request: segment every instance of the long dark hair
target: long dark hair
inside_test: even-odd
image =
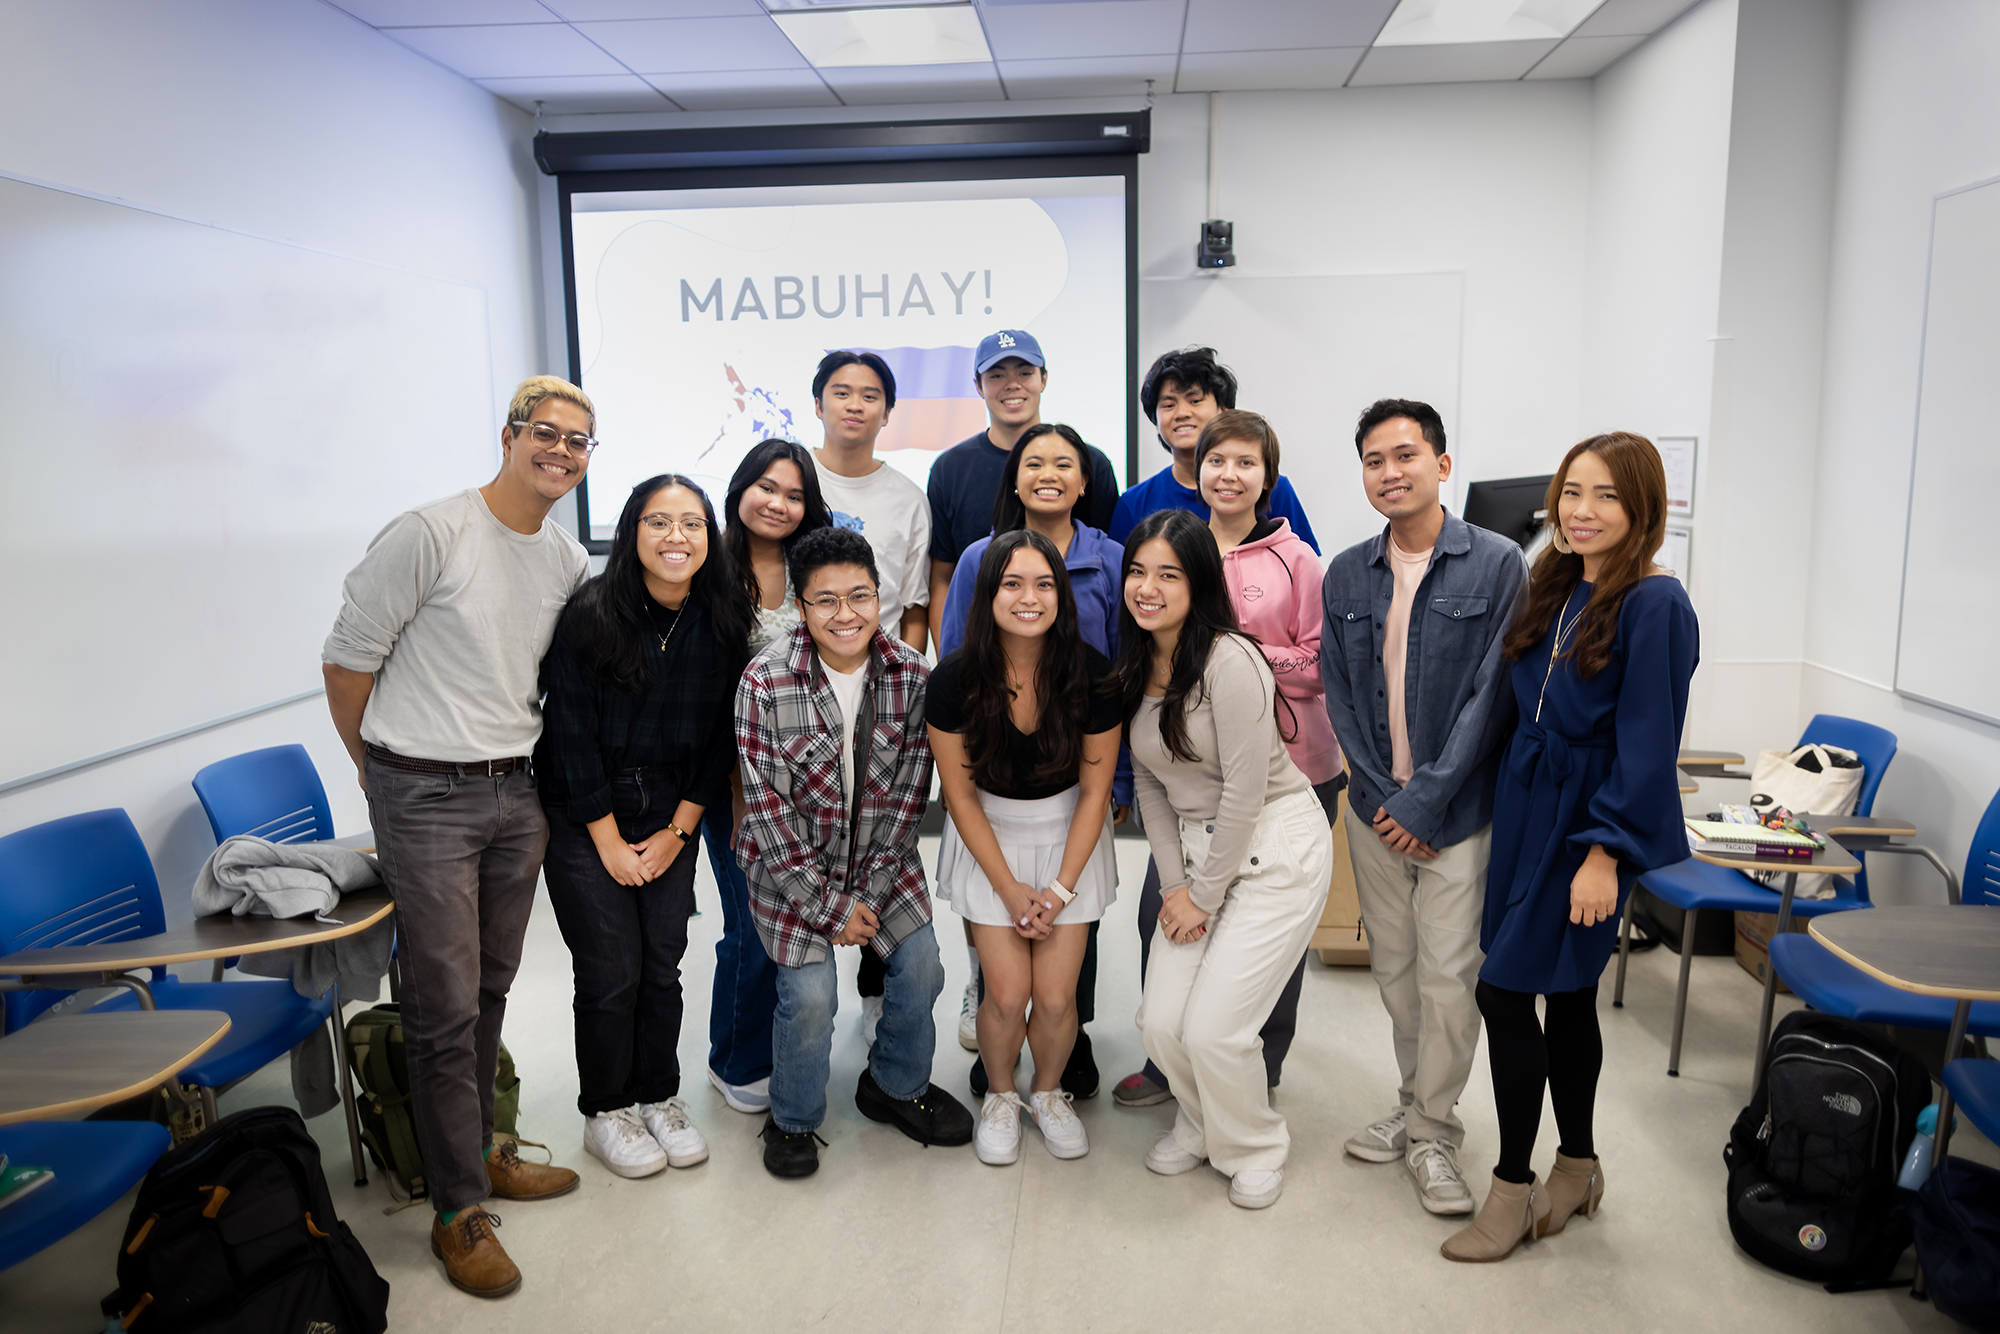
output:
[[[1085,492],[1080,492],[1072,507],[1072,514],[1087,492],[1091,474],[1088,446],[1073,428],[1059,423],[1038,423],[1024,432],[1006,458],[995,502],[992,531],[997,535],[1026,527],[1026,508],[1016,489],[1021,462],[1032,441],[1054,434],[1070,446],[1076,457],[1080,476],[1085,485]]]
[[[1609,469],[1630,528],[1623,543],[1605,558],[1577,635],[1560,656],[1573,658],[1583,678],[1593,677],[1609,664],[1623,601],[1632,587],[1649,574],[1653,557],[1664,540],[1666,492],[1663,462],[1654,445],[1644,437],[1629,432],[1613,432],[1586,439],[1571,448],[1551,482],[1545,500],[1551,531],[1559,533],[1561,492],[1574,461],[1585,452],[1595,453]],[[1503,642],[1504,656],[1516,662],[1539,644],[1583,577],[1583,557],[1550,546],[1544,550],[1532,569],[1527,593]]]
[[[780,542],[782,551],[788,556],[794,543],[807,533],[832,524],[810,453],[799,443],[778,437],[762,441],[745,456],[729,480],[724,503],[725,526],[720,545],[725,547],[737,577],[752,603],[752,616],[763,602],[750,555],[748,534],[740,518],[740,503],[746,491],[766,473],[774,461],[791,460],[801,473],[805,512],[795,530]]]
[[[1045,537],[1022,528],[996,536],[980,560],[961,658],[961,681],[964,700],[966,746],[975,783],[988,792],[1050,782],[1078,773],[1089,708],[1090,685],[1076,604],[1061,555]],[[1034,683],[1040,711],[1034,735],[1038,759],[1031,773],[1015,773],[1007,733],[1013,696],[1007,686],[1007,661],[992,609],[1010,560],[1024,548],[1042,555],[1054,576],[1057,603],[1054,621],[1042,637]]]
[[[632,694],[644,694],[650,686],[649,651],[654,642],[646,605],[649,595],[637,549],[640,519],[651,496],[671,485],[685,488],[698,497],[709,531],[708,551],[700,568],[694,573],[684,611],[699,607],[723,649],[725,661],[739,670],[748,658],[747,644],[754,614],[725,544],[716,539],[718,529],[710,499],[695,481],[678,473],[661,473],[634,487],[621,513],[604,572],[584,583],[566,606],[556,631],[587,671]]]
[[[1185,715],[1199,687],[1216,638],[1226,634],[1237,635],[1255,646],[1256,641],[1240,629],[1225,582],[1220,552],[1208,527],[1188,511],[1173,509],[1150,514],[1133,529],[1124,547],[1124,568],[1128,575],[1140,547],[1154,538],[1166,539],[1186,577],[1190,596],[1189,613],[1176,642],[1170,677],[1160,709],[1161,736],[1171,756],[1187,763],[1202,759],[1191,745]],[[1151,668],[1152,636],[1138,625],[1120,593],[1120,653],[1113,676],[1128,727],[1140,707]]]

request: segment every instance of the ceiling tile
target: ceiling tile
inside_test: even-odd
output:
[[[1554,40],[1541,40],[1377,47],[1370,50],[1349,82],[1354,87],[1425,83],[1517,80],[1559,44]]]
[[[1344,84],[1367,48],[1347,47],[1212,53],[1183,54],[1174,91],[1186,92],[1337,88]]]
[[[1529,72],[1527,79],[1537,80],[1593,77],[1646,40],[1645,34],[1624,36],[1569,37]]]
[[[536,0],[330,0],[336,7],[375,27],[476,25],[549,22],[558,17]]]
[[[629,73],[620,64],[567,25],[552,23],[535,25],[394,28],[382,30],[388,36],[471,79],[519,77],[541,77]]]
[[[1691,7],[1695,0],[1608,0],[1576,29],[1572,37],[1593,36],[1648,35],[1660,29]]]
[[[782,69],[757,71],[666,73],[647,75],[648,82],[687,109],[696,111],[835,106],[840,101],[815,72],[809,69]]]
[[[911,66],[851,66],[823,69],[820,73],[846,103],[853,105],[1000,100],[1005,97],[992,62]]]
[[[1371,44],[1398,0],[1190,0],[1182,50],[1186,53],[1304,48],[1366,47]]]
[[[549,8],[572,22],[637,19],[722,17],[762,17],[766,12],[758,0],[543,0]]]
[[[581,114],[672,110],[672,106],[660,93],[635,75],[624,74],[548,78],[511,78],[480,80],[479,85],[531,113],[537,100],[543,101],[546,114]]]
[[[1177,59],[1171,54],[1145,56],[1020,60],[997,62],[1010,99],[1118,96],[1144,93],[1147,78],[1155,80],[1159,93],[1172,89]]]
[[[1091,0],[1085,3],[1008,5],[987,10],[982,17],[989,45],[997,60],[1159,54],[1179,51],[1185,0]]]
[[[731,18],[709,18],[580,23],[576,29],[637,73],[793,68],[806,68],[805,60],[769,17]]]

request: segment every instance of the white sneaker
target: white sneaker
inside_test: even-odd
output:
[[[862,1033],[865,1045],[872,1048],[875,1042],[883,1011],[884,998],[880,996],[862,997]]]
[[[733,1109],[748,1114],[761,1114],[769,1110],[769,1076],[744,1085],[730,1085],[710,1067],[707,1072],[708,1080],[722,1095],[726,1104]]]
[[[685,1103],[679,1096],[661,1102],[641,1104],[638,1111],[646,1129],[665,1151],[672,1167],[681,1168],[697,1165],[708,1158],[709,1150],[700,1132],[692,1123]]]
[[[1418,1141],[1410,1145],[1404,1164],[1418,1185],[1422,1206],[1432,1214],[1447,1215],[1471,1214],[1474,1210],[1474,1201],[1457,1162],[1454,1147],[1445,1141]]]
[[[1229,1197],[1233,1204],[1248,1209],[1261,1209],[1271,1207],[1282,1193],[1283,1175],[1281,1170],[1262,1171],[1246,1170],[1232,1176]]]
[[[628,1178],[643,1178],[666,1170],[669,1164],[668,1154],[648,1131],[632,1108],[625,1108],[610,1113],[587,1116],[584,1137],[584,1146],[587,1152],[596,1157],[613,1173]]]
[[[1160,1137],[1146,1155],[1145,1166],[1154,1173],[1168,1176],[1181,1174],[1194,1170],[1206,1160],[1202,1157],[1192,1154],[1183,1149],[1170,1132]]]
[[[991,1165],[1010,1165],[1017,1161],[1021,1139],[1020,1117],[1024,1109],[1016,1093],[1008,1091],[1001,1093],[988,1092],[983,1101],[976,1136],[976,1154],[981,1162]]]
[[[976,975],[967,985],[963,996],[957,1031],[958,1041],[966,1051],[978,1052],[977,1014],[979,1005],[978,990],[978,979]]]
[[[1370,1125],[1349,1138],[1342,1147],[1350,1155],[1370,1162],[1392,1162],[1405,1157],[1408,1145],[1406,1125],[1407,1108],[1400,1107],[1389,1117]]]
[[[1050,1153],[1059,1159],[1075,1159],[1086,1155],[1089,1147],[1085,1128],[1073,1109],[1073,1096],[1061,1089],[1031,1092],[1032,1113]]]

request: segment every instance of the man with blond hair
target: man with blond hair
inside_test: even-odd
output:
[[[521,1273],[496,1239],[485,1199],[541,1199],[567,1193],[579,1183],[574,1171],[523,1162],[510,1142],[496,1151],[492,1143],[497,1055],[507,995],[518,967],[549,831],[527,765],[542,728],[538,671],[562,608],[588,572],[581,543],[548,518],[551,508],[580,482],[594,446],[594,406],[577,386],[543,375],[518,386],[500,435],[501,467],[491,482],[403,513],[380,532],[343,584],[343,605],[322,653],[329,709],[366,793],[381,873],[396,902],[402,973],[401,1010],[414,1122],[435,1217],[430,1242],[452,1283],[475,1296],[502,1297],[520,1286]]]

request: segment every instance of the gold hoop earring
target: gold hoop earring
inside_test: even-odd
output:
[[[1551,528],[1551,544],[1559,554],[1573,554],[1573,549],[1561,527],[1558,525]]]

